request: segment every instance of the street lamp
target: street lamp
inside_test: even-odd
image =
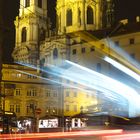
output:
[[[60,92],[61,98],[60,96],[61,100],[61,103],[60,101],[61,105],[61,118],[62,116],[61,122],[62,132],[64,132],[65,121],[64,118],[65,120],[64,113],[64,88],[62,84],[60,86]]]
[[[36,121],[35,110],[36,106],[34,104],[30,104],[30,109],[32,110],[33,118],[33,132],[36,132]]]
[[[30,107],[32,110],[34,120],[33,123],[33,128],[34,132],[39,132],[39,114],[41,114],[42,110],[39,108],[35,108],[37,107],[33,104],[30,104]]]

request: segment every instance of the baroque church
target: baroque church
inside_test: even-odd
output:
[[[57,19],[56,28],[55,32],[50,30],[50,21],[47,12],[48,12],[47,8],[49,5],[46,0],[20,0],[20,4],[19,17],[18,15],[15,21],[16,33],[16,42],[14,50],[12,54],[15,62],[21,62],[36,65],[42,65],[53,62],[53,54],[58,53],[57,57],[62,59],[66,59],[66,47],[67,41],[66,34],[81,31],[92,31],[99,30],[106,27],[110,27],[114,21],[114,15],[113,4],[112,0],[83,0],[78,1],[74,0],[56,0],[56,14]],[[71,40],[69,43],[73,43]]]
[[[111,65],[103,61],[102,57],[105,55],[101,53],[105,49],[102,45],[100,52],[97,48],[96,44],[88,42],[92,42],[94,40],[103,39],[107,37],[108,35],[112,35],[111,38],[115,43],[117,45],[127,46],[131,45],[135,45],[135,41],[139,37],[134,38],[133,36],[136,32],[136,30],[132,30],[131,26],[128,26],[128,21],[127,19],[123,21],[123,25],[125,24],[125,27],[119,24],[116,28],[113,27],[114,23],[114,5],[113,0],[57,0],[55,10],[56,8],[56,26],[55,30],[51,30],[51,21],[49,16],[48,18],[48,11],[49,3],[45,0],[20,0],[20,4],[19,15],[17,16],[15,21],[16,39],[15,47],[12,54],[15,63],[25,64],[29,64],[38,68],[42,68],[44,69],[51,65],[57,66],[62,64],[64,60],[68,60],[75,63],[86,67],[96,71],[100,73],[114,77],[119,77],[115,75],[119,73]],[[112,105],[112,103],[105,100],[100,91],[93,90],[91,95],[84,93],[89,100],[83,100],[85,96],[81,98],[75,95],[81,92],[83,93],[83,91],[77,91],[73,88],[65,87],[60,92],[64,92],[64,101],[65,105],[64,109],[68,112],[73,104],[74,109],[80,112],[81,108],[84,110],[90,110],[96,112],[101,111],[101,104],[104,106],[102,111],[115,112],[125,113],[125,116],[129,112],[126,108],[127,104],[121,108],[116,105]],[[139,58],[131,48],[127,48],[123,48],[132,56],[139,60]],[[68,84],[78,84],[73,81],[67,78],[63,80]],[[71,98],[72,94],[77,97],[77,101]],[[137,17],[136,23],[139,28],[139,17]],[[73,114],[67,113],[65,114],[69,116]],[[138,50],[137,45],[134,50]],[[114,35],[114,31],[116,34]]]

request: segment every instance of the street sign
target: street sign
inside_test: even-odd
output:
[[[38,109],[35,109],[35,113],[37,114],[41,114],[42,110],[40,108],[36,108]]]

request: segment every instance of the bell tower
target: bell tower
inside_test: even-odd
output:
[[[102,13],[102,9],[101,4],[102,0],[57,0],[57,4],[56,8],[57,14],[57,21],[58,33],[60,34],[72,32],[82,30],[96,30],[101,28],[102,24],[102,19],[101,21]]]
[[[38,65],[37,64],[39,60],[39,48],[41,41],[45,40],[45,38],[47,30],[47,7],[47,0],[20,0],[20,3],[19,16],[17,16],[15,21],[16,35],[16,42],[14,50],[12,54],[13,57],[15,62],[26,63],[34,65]]]

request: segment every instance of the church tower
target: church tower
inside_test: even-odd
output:
[[[101,6],[102,0],[57,0],[57,5],[56,9],[57,13],[57,21],[58,33],[61,34],[66,33],[83,30],[97,30],[101,28],[102,26],[102,8]]]
[[[113,25],[114,21],[114,5],[113,0],[106,0],[107,4],[106,11],[106,25],[107,27],[111,27]]]
[[[20,3],[19,16],[17,16],[15,21],[16,35],[16,42],[14,50],[12,54],[13,57],[15,62],[26,63],[34,65],[37,65],[39,58],[39,48],[41,41],[43,41],[45,38],[47,30],[47,0],[20,0]]]
[[[57,22],[58,34],[68,33],[76,31],[85,30],[97,30],[102,28],[111,26],[114,21],[114,7],[113,0],[57,0],[57,5],[56,9],[57,13]]]

